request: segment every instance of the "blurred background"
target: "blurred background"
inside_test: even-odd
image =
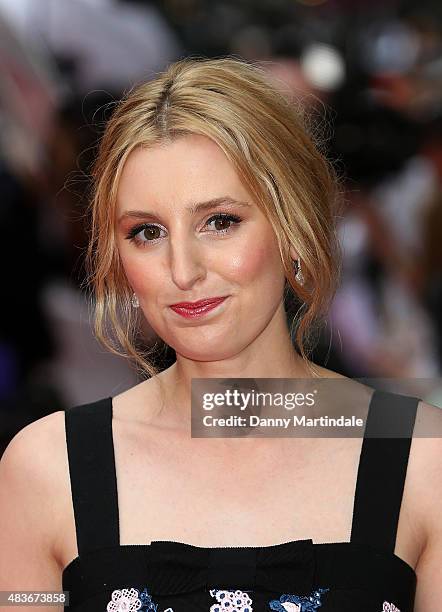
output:
[[[120,393],[139,381],[126,362],[107,353],[93,337],[84,283],[85,214],[89,168],[111,107],[132,84],[150,78],[172,61],[191,54],[209,57],[230,54],[262,64],[284,91],[303,101],[326,134],[325,150],[345,180],[346,212],[338,222],[344,255],[342,281],[312,360],[347,376],[408,380],[406,391],[442,407],[442,4],[434,0],[197,0],[0,0],[0,155],[2,295],[0,325],[0,455],[14,434],[33,420],[65,407]],[[174,361],[174,354],[164,355],[164,368]],[[145,342],[154,342],[151,330],[145,329]]]

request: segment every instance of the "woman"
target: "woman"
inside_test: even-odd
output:
[[[334,226],[339,202],[336,176],[308,133],[300,111],[293,108],[256,67],[233,59],[181,60],[150,82],[138,86],[118,105],[107,126],[94,169],[95,186],[88,263],[96,300],[96,333],[110,350],[130,357],[147,373],[147,379],[122,394],[54,413],[24,428],[11,442],[0,464],[0,584],[2,590],[67,590],[72,610],[250,610],[337,610],[423,612],[437,609],[442,598],[441,447],[438,439],[411,440],[418,402],[418,419],[440,421],[438,409],[415,398],[378,393],[356,382],[360,397],[370,405],[371,429],[378,416],[399,404],[409,425],[409,438],[391,440],[350,438],[191,438],[189,434],[192,378],[345,378],[310,361],[305,349],[329,304],[339,280],[339,253]],[[136,335],[143,318],[176,354],[176,363],[157,373]],[[283,302],[290,288],[297,297],[295,350]],[[220,297],[215,308],[197,311],[176,304]]]

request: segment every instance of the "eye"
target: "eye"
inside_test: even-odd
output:
[[[135,243],[136,245],[144,247],[148,244],[156,243],[162,236],[158,235],[162,229],[161,226],[145,223],[134,227],[130,230],[126,236],[128,240]],[[219,225],[234,224],[234,226],[239,224],[242,220],[239,216],[233,214],[223,213],[219,213],[214,215],[207,220],[205,225],[210,225],[211,223],[215,223],[215,229],[213,233],[217,235],[222,235],[231,232],[233,229],[232,225],[219,229]]]
[[[207,223],[206,221],[207,226],[210,222],[215,221],[215,225],[217,222],[221,222],[221,224],[228,222],[228,224],[233,223],[238,226],[241,221],[241,218],[233,214],[219,213],[214,215],[208,219]],[[232,230],[232,226],[223,229],[217,230],[216,229],[216,233],[220,233],[223,234],[228,232]]]
[[[153,224],[145,224],[147,223],[133,227],[129,232],[126,237],[130,241],[135,243],[135,244],[144,246],[147,242],[155,242],[160,238],[156,235],[160,229],[161,231],[161,227]],[[145,240],[139,237],[139,235],[144,235]]]

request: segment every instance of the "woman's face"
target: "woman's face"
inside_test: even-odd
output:
[[[131,153],[123,169],[117,195],[117,245],[128,281],[138,298],[145,317],[155,332],[180,355],[193,360],[210,361],[224,359],[239,354],[284,313],[281,307],[285,278],[276,239],[272,227],[244,187],[230,162],[215,142],[205,136],[189,135],[165,145],[159,145],[149,149],[138,148]],[[184,318],[169,306],[183,301],[194,302],[205,298],[227,296],[222,303],[199,318]],[[192,213],[189,207],[214,200],[218,201]]]

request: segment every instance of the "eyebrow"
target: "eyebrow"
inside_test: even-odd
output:
[[[221,196],[205,201],[195,203],[186,208],[186,211],[193,215],[199,212],[211,209],[220,208],[227,205],[230,206],[250,207],[250,203],[243,201],[239,201],[229,196]],[[153,212],[142,210],[127,210],[119,218],[119,223],[128,218],[147,219],[155,218],[158,216]]]

